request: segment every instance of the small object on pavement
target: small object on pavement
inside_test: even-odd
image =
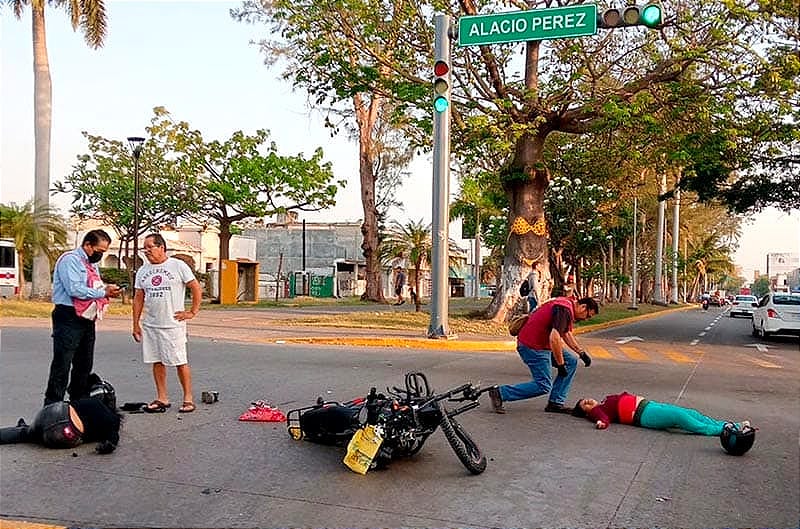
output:
[[[286,415],[277,408],[272,408],[266,401],[260,400],[252,403],[246,412],[239,417],[239,421],[268,422],[286,422]]]
[[[201,394],[201,401],[206,404],[211,404],[219,401],[219,391],[203,391]]]

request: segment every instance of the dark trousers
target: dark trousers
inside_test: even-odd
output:
[[[95,339],[95,322],[78,316],[73,306],[61,305],[56,305],[52,313],[53,341],[53,354],[44,401],[45,405],[63,400],[67,390],[72,401],[89,395],[88,378],[92,370]]]

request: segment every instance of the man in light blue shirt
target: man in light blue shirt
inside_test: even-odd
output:
[[[76,311],[75,302],[120,296],[121,289],[116,285],[103,285],[100,279],[98,264],[112,239],[104,230],[91,230],[85,236],[81,246],[61,255],[56,263],[53,278],[53,296],[54,309],[52,313],[53,337],[53,354],[44,401],[45,405],[63,400],[66,391],[73,401],[89,395],[88,377],[92,370],[95,338],[95,320],[82,317]]]

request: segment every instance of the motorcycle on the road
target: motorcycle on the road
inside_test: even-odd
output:
[[[456,416],[479,406],[478,397],[489,389],[467,383],[438,394],[432,391],[424,374],[418,371],[405,374],[405,388],[387,388],[385,395],[372,387],[367,395],[344,403],[325,401],[320,396],[315,405],[291,410],[287,413],[287,428],[291,437],[297,440],[303,439],[318,443],[348,447],[344,462],[353,471],[364,474],[371,469],[385,468],[393,459],[411,456],[420,451],[428,437],[440,427],[457,457],[471,474],[480,474],[486,469],[487,461],[477,444],[457,421]],[[459,403],[454,409],[448,411],[445,402]]]
[[[708,310],[709,306],[709,299],[705,298],[703,299],[702,299],[701,303],[703,310]]]

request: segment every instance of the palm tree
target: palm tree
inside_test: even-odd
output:
[[[50,166],[50,145],[52,90],[48,56],[46,42],[45,17],[45,5],[66,9],[74,31],[80,28],[88,45],[95,49],[102,46],[107,31],[105,4],[104,0],[1,0],[10,5],[17,19],[21,18],[25,6],[30,6],[32,15],[32,32],[34,67],[34,124],[35,144],[34,205],[44,209],[35,216],[45,218],[49,212]],[[45,253],[37,251],[33,259],[32,297],[48,297],[51,288],[50,277],[50,263]]]
[[[25,279],[23,271],[24,265],[29,263],[36,254],[44,255],[48,263],[53,261],[64,248],[66,241],[66,229],[64,221],[56,211],[49,206],[36,206],[33,201],[29,201],[20,207],[13,203],[9,205],[0,205],[0,237],[13,239],[19,256],[18,275],[20,283],[19,296],[23,295]],[[50,269],[46,270],[49,278]]]
[[[401,257],[408,260],[414,269],[415,312],[421,311],[420,293],[420,270],[423,262],[430,262],[432,249],[431,230],[431,224],[424,224],[423,220],[409,221],[404,225],[394,221],[385,235],[380,246],[380,255],[384,261],[396,257]]]

